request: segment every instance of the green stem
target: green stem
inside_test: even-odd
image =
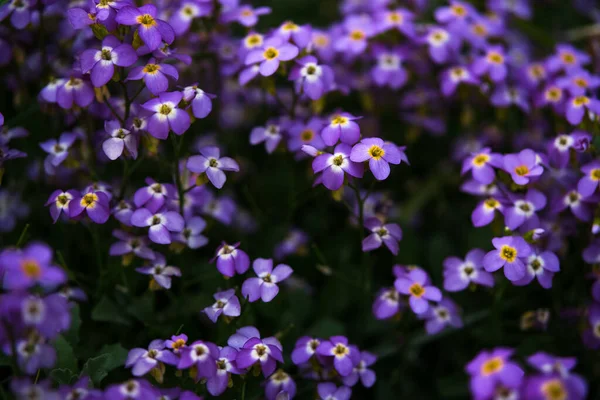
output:
[[[16,244],[16,247],[20,247],[23,243],[25,241],[26,235],[29,229],[30,225],[31,224],[26,224]]]

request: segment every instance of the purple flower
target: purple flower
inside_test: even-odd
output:
[[[349,145],[342,143],[336,146],[333,154],[325,153],[319,155],[313,160],[312,165],[313,171],[317,173],[322,171],[323,185],[330,190],[334,191],[339,189],[343,185],[345,173],[358,178],[362,178],[364,170],[362,164],[354,162],[350,160],[351,148]]]
[[[270,376],[266,383],[265,390],[265,396],[267,400],[278,400],[278,394],[283,391],[284,391],[288,394],[289,398],[293,398],[296,394],[296,385],[293,379],[286,373],[280,369]]]
[[[167,211],[165,210],[152,213],[148,208],[141,208],[132,213],[131,224],[138,227],[149,227],[149,238],[154,242],[160,244],[170,244],[172,240],[171,239],[170,232],[181,232],[184,227],[184,221],[180,214],[174,211]]]
[[[319,65],[318,60],[313,56],[306,56],[296,61],[299,66],[295,66],[290,73],[289,79],[295,81],[295,89],[297,93],[304,93],[312,100],[319,100],[324,94],[332,89],[334,84],[334,77],[332,69],[328,66],[324,65]]]
[[[93,102],[94,98],[94,91],[92,86],[89,82],[84,80],[77,76],[72,76],[68,79],[62,80],[59,85],[57,81],[57,87],[55,97],[57,104],[64,109],[71,109],[74,104],[82,108],[85,108]]]
[[[333,365],[336,371],[343,377],[350,375],[353,371],[353,369],[360,361],[360,351],[356,346],[348,344],[348,339],[343,336],[332,336],[329,340],[325,340],[320,343],[316,351],[318,355],[325,357],[333,358]]]
[[[109,253],[112,256],[124,256],[129,254],[134,255],[147,260],[152,260],[155,258],[155,254],[149,246],[146,238],[136,236],[121,230],[114,230],[112,235],[121,241],[114,243],[110,246]]]
[[[216,301],[212,306],[206,307],[203,311],[212,322],[216,323],[219,316],[222,314],[228,317],[238,317],[241,313],[241,307],[238,299],[235,295],[235,289],[230,289],[225,291],[217,292],[213,296]]]
[[[1,5],[0,6],[0,21],[2,21],[10,15],[11,16],[10,20],[13,27],[20,30],[25,28],[29,25],[32,15],[32,10],[34,9],[37,2],[36,0],[12,0]]]
[[[191,249],[196,249],[208,244],[208,238],[201,234],[204,230],[206,226],[206,221],[200,215],[186,218],[184,229],[180,233],[172,234],[172,238],[173,240],[184,244]]]
[[[484,270],[482,262],[485,254],[483,250],[479,249],[473,249],[467,253],[464,261],[456,257],[449,257],[445,259],[443,263],[444,269],[444,289],[451,292],[461,291],[467,288],[471,283],[491,287],[495,284],[492,274]]]
[[[222,274],[229,277],[233,277],[235,273],[242,274],[246,272],[250,265],[250,260],[246,252],[238,248],[239,242],[233,245],[229,245],[223,241],[222,244],[217,248],[215,257],[210,261],[213,262],[216,258],[218,271]]]
[[[179,4],[179,8],[171,16],[169,20],[169,24],[173,29],[176,36],[182,36],[188,32],[194,19],[203,16],[209,16],[212,11],[212,4],[207,4],[202,2],[184,1]]]
[[[371,353],[367,351],[362,351],[360,354],[360,360],[353,370],[350,374],[342,378],[342,382],[347,386],[352,387],[360,380],[364,387],[368,388],[374,385],[376,378],[375,372],[373,370],[366,368],[374,364],[377,359],[376,355]]]
[[[538,212],[546,206],[546,198],[542,192],[530,188],[524,196],[515,196],[512,207],[503,208],[503,212],[505,217],[505,223],[508,228],[512,230],[522,227],[522,230],[527,231],[539,227],[540,223],[539,219],[535,213]]]
[[[33,337],[27,340],[16,340],[17,362],[22,371],[29,375],[35,374],[37,370],[44,368],[51,368],[56,362],[56,352],[52,346],[44,342],[43,338],[39,336],[33,335]],[[11,355],[12,351],[10,348],[7,353]]]
[[[366,14],[360,15],[352,15],[347,17],[343,24],[344,32],[333,44],[335,50],[346,55],[353,56],[359,55],[365,51],[367,47],[369,38],[375,34],[375,30],[372,21],[371,17]]]
[[[540,176],[543,172],[543,167],[539,164],[538,157],[534,151],[529,149],[525,149],[517,154],[508,154],[503,157],[504,170],[510,174],[514,182],[519,185],[526,185],[532,178]]]
[[[255,302],[260,298],[264,302],[269,302],[278,294],[279,290],[277,284],[288,278],[292,274],[293,270],[288,265],[280,264],[273,269],[273,259],[268,259],[258,258],[253,263],[253,269],[258,277],[256,278],[249,278],[244,281],[241,291],[244,298],[248,298],[248,302]]]
[[[397,291],[402,294],[409,295],[409,303],[413,311],[417,314],[425,313],[429,308],[429,301],[439,302],[442,298],[441,290],[429,284],[429,279],[426,273],[422,270],[418,268],[412,270],[405,276],[397,278],[394,284]]]
[[[260,63],[259,68],[260,74],[264,76],[270,76],[276,72],[279,67],[281,61],[288,61],[294,58],[298,55],[298,48],[291,44],[283,42],[280,38],[275,37],[265,41],[262,49],[253,50],[248,53],[245,59],[245,65],[250,65]]]
[[[590,328],[583,332],[583,341],[586,347],[590,348],[595,350],[600,348],[600,305],[593,303],[588,312],[588,321],[590,325]]]
[[[414,36],[414,25],[413,23],[414,17],[413,13],[403,8],[396,8],[396,9],[381,11],[376,17],[376,24],[382,32],[393,29],[397,30],[409,37]]]
[[[75,133],[66,132],[61,135],[59,139],[50,139],[46,141],[40,143],[40,147],[46,152],[49,153],[44,162],[45,164],[49,164],[53,167],[57,167],[68,157],[70,148],[78,137]]]
[[[280,125],[273,123],[269,123],[264,127],[256,127],[252,129],[250,136],[250,142],[253,146],[264,141],[267,153],[271,154],[277,147],[281,140],[282,136],[280,132]]]
[[[520,236],[506,236],[492,239],[492,243],[496,249],[489,252],[483,257],[483,265],[486,271],[493,272],[503,267],[505,276],[512,281],[517,281],[523,278],[526,273],[526,261],[531,253],[531,248],[527,242]]]
[[[136,271],[145,275],[151,275],[154,282],[164,289],[171,289],[171,277],[174,276],[181,277],[181,272],[179,268],[167,265],[165,258],[162,254],[154,252],[154,257],[151,261],[151,265],[143,267],[136,268]],[[157,287],[151,284],[152,289]]]
[[[394,143],[386,142],[379,138],[364,138],[353,147],[350,156],[350,160],[357,163],[369,161],[369,168],[377,180],[384,180],[389,176],[390,172],[389,164],[400,164],[402,160],[408,161],[406,157]]]
[[[458,31],[466,29],[468,21],[477,14],[477,13],[473,6],[462,1],[450,0],[450,5],[437,8],[434,14],[437,21],[446,25],[453,31]]]
[[[134,204],[138,207],[144,207],[152,212],[156,212],[165,205],[167,198],[173,198],[177,192],[175,188],[172,184],[161,184],[156,182],[151,178],[147,178],[146,181],[147,186],[137,190],[134,195]]]
[[[178,366],[178,369],[183,369],[192,367],[196,367],[197,371],[196,379],[198,380],[202,378],[212,378],[215,374],[217,370],[216,361],[219,357],[219,349],[215,344],[208,342],[200,341],[196,341],[181,350],[181,354]]]
[[[187,335],[183,334],[179,334],[181,335],[175,335],[171,336],[171,339],[166,340],[165,343],[165,347],[167,348],[171,348],[175,354],[179,354],[184,347],[185,349],[188,339]]]
[[[482,76],[488,74],[490,78],[493,82],[502,82],[507,76],[506,56],[502,46],[490,46],[487,50],[485,55],[477,59],[474,63],[472,67],[473,72],[478,76]]]
[[[456,328],[460,328],[464,325],[459,314],[459,309],[453,301],[448,298],[444,298],[436,305],[430,307],[426,313],[420,315],[419,317],[426,319],[425,329],[428,334],[431,335],[438,333],[449,326]]]
[[[318,383],[317,390],[320,400],[349,400],[353,391],[349,387],[345,386],[341,386],[338,388],[334,383],[328,382]]]
[[[375,84],[379,86],[388,86],[393,89],[398,89],[406,83],[408,76],[406,71],[402,66],[402,60],[403,56],[400,49],[396,49],[390,50],[384,47],[378,46],[374,48],[374,55],[376,58],[377,63],[371,71],[371,76]]]
[[[566,117],[569,123],[573,125],[578,125],[583,119],[587,110],[588,114],[600,114],[600,100],[590,98],[584,95],[572,97],[567,103],[566,110]]]
[[[106,132],[111,136],[103,142],[102,147],[104,152],[109,159],[114,160],[120,157],[125,149],[131,155],[133,159],[137,159],[137,145],[138,145],[136,137],[128,130],[121,127],[119,121],[115,120],[105,121],[104,127]]]
[[[501,155],[496,153],[491,153],[491,149],[486,147],[477,153],[472,154],[464,160],[462,167],[461,174],[465,174],[466,172],[471,171],[473,178],[477,181],[483,184],[489,184],[494,181],[495,177],[494,167],[499,168],[503,167],[503,160]]]
[[[378,218],[374,217],[366,220],[365,223],[365,227],[372,232],[371,234],[362,241],[362,251],[364,252],[371,251],[378,248],[383,244],[390,250],[392,254],[397,255],[398,253],[398,243],[402,238],[402,231],[399,225],[394,223],[392,224],[383,224]]]
[[[242,5],[231,12],[229,16],[225,16],[227,21],[237,21],[242,25],[246,27],[251,27],[255,25],[258,21],[258,16],[270,14],[272,9],[268,7],[258,7],[254,9],[249,5]]]
[[[109,198],[103,191],[97,191],[90,188],[84,195],[80,195],[72,199],[69,203],[68,210],[69,208],[69,217],[73,218],[81,215],[85,212],[92,221],[99,224],[105,223],[108,219],[110,215]]]
[[[555,254],[549,251],[538,253],[532,253],[527,259],[526,272],[523,278],[520,279],[513,282],[515,285],[520,286],[527,285],[536,278],[543,288],[548,289],[552,287],[552,280],[554,273],[560,271],[559,259]]]
[[[299,150],[304,146],[310,146],[318,150],[324,149],[325,145],[319,133],[323,125],[321,118],[313,117],[305,123],[301,122],[297,122],[289,128],[290,137],[288,142],[288,146],[291,151],[295,151]]]
[[[277,361],[283,363],[282,348],[278,340],[274,338],[266,338],[262,340],[257,337],[252,337],[246,341],[240,349],[236,357],[236,363],[238,368],[249,368],[256,364],[260,364],[264,376],[267,377],[275,371]]]
[[[139,37],[143,40],[144,44],[151,50],[157,49],[163,41],[170,45],[173,42],[175,35],[172,27],[165,21],[156,18],[157,12],[156,6],[151,4],[147,4],[138,8],[128,6],[120,9],[115,19],[117,23],[130,26],[139,25],[138,30]]]
[[[432,27],[424,39],[424,42],[428,44],[429,48],[429,55],[433,61],[439,64],[444,63],[454,55],[460,45],[460,40],[456,35],[440,27]]]
[[[102,46],[100,50],[90,49],[83,51],[80,57],[81,70],[83,74],[90,72],[92,84],[96,87],[100,87],[106,85],[113,77],[115,70],[115,65],[119,67],[128,67],[132,65],[136,62],[138,57],[135,51],[131,45],[121,43],[115,36],[109,35],[104,38],[102,42]]]
[[[455,92],[457,87],[462,83],[467,83],[473,85],[479,84],[479,80],[471,73],[469,69],[461,66],[455,66],[450,68],[449,68],[442,73],[441,80],[441,91],[446,97],[451,96]]]
[[[596,192],[600,183],[600,160],[595,160],[581,167],[581,171],[586,175],[580,179],[577,186],[578,192],[585,198],[590,196]]]
[[[502,211],[504,207],[499,200],[493,197],[489,197],[478,204],[474,210],[471,216],[472,223],[476,227],[481,227],[486,225],[490,223],[494,220],[496,210]]]
[[[333,146],[341,139],[341,142],[346,144],[353,145],[360,139],[360,126],[354,121],[361,118],[360,117],[356,117],[348,113],[339,113],[331,116],[328,124],[322,129],[321,134],[322,138],[326,145]]]
[[[191,123],[189,115],[183,110],[177,107],[183,96],[181,92],[162,92],[158,97],[148,101],[142,105],[143,108],[154,113],[149,119],[147,129],[149,133],[158,139],[166,139],[170,129],[177,135],[182,135],[189,127]]]
[[[132,367],[132,374],[139,377],[144,375],[154,368],[158,367],[159,363],[160,362],[171,365],[176,365],[179,361],[178,357],[165,348],[164,340],[153,340],[147,349],[137,348],[130,350],[125,365],[127,368]]]
[[[556,399],[562,399],[584,400],[587,396],[587,385],[583,379],[573,380],[569,380],[564,377],[555,375],[537,375],[529,378],[526,382],[522,391],[524,398],[535,400]]]
[[[593,195],[585,198],[576,190],[571,190],[565,194],[554,199],[552,206],[552,212],[557,213],[569,208],[575,217],[585,222],[589,222],[593,218],[592,206],[598,202],[599,198]]]
[[[209,393],[214,396],[218,396],[224,392],[228,386],[231,374],[239,374],[243,372],[237,368],[235,360],[237,356],[237,350],[229,346],[225,346],[219,350],[219,356],[216,360],[216,373],[207,380],[206,386]]]
[[[205,92],[201,89],[195,84],[195,85],[185,87],[183,91],[183,98],[186,102],[191,103],[192,108],[192,112],[195,118],[201,119],[206,117],[210,113],[212,109],[212,99],[216,98],[216,96]]]
[[[291,21],[286,21],[280,25],[280,26],[274,34],[274,36],[278,37],[286,41],[293,41],[300,49],[307,47],[307,46],[311,40],[312,31],[310,25],[306,25],[302,26],[298,25]]]
[[[401,305],[400,300],[400,296],[395,288],[387,288],[380,291],[373,304],[372,309],[373,313],[376,318],[380,320],[387,319],[394,317],[400,310]]]
[[[177,81],[179,77],[177,69],[172,65],[164,63],[157,63],[154,59],[150,59],[145,66],[139,66],[132,69],[126,79],[126,81],[143,79],[145,85],[152,94],[157,95],[164,92],[168,89],[169,83],[168,77],[170,77]]]
[[[506,387],[511,388],[518,388],[523,379],[524,371],[518,365],[509,359],[513,353],[513,350],[504,348],[498,348],[489,352],[484,350],[474,358],[466,367],[466,372],[471,375],[471,380],[470,384],[472,392],[476,398],[486,399],[492,397],[497,384],[501,384]]]
[[[140,380],[132,379],[120,384],[110,385],[105,391],[104,395],[105,397],[117,400],[142,400],[154,398],[156,394],[155,390],[147,380]]]
[[[587,70],[581,69],[582,70],[572,71],[566,76],[558,78],[556,82],[558,86],[570,92],[574,96],[585,95],[588,90],[592,91],[600,86],[600,77],[590,74]]]
[[[63,211],[64,211],[66,216],[68,213],[68,209],[70,201],[74,198],[80,195],[74,190],[68,190],[65,192],[61,190],[56,190],[51,194],[46,203],[45,206],[50,206],[50,214],[52,218],[54,223],[57,221]]]
[[[294,364],[298,365],[303,364],[309,361],[316,353],[316,351],[321,342],[319,339],[307,336],[303,336],[298,339],[292,352],[291,357]]]
[[[186,165],[189,170],[195,173],[205,173],[210,181],[216,188],[221,189],[226,181],[226,174],[222,171],[239,171],[239,166],[236,161],[228,157],[220,157],[220,149],[216,146],[208,146],[200,149],[201,155],[196,155],[189,157]]]
[[[554,72],[561,70],[568,72],[581,69],[582,66],[589,63],[591,59],[589,55],[584,52],[578,50],[572,46],[567,44],[558,44],[556,47],[556,54],[548,58],[547,63],[547,67],[549,71]]]

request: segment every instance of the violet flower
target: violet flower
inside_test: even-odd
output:
[[[596,99],[583,95],[572,97],[567,103],[566,110],[565,114],[568,122],[573,125],[578,125],[583,119],[586,114],[600,114],[600,101]]]
[[[512,196],[515,198],[512,207],[507,207],[503,209],[506,226],[513,231],[520,227],[524,231],[528,231],[532,229],[540,227],[540,222],[536,213],[545,208],[547,200],[544,194],[537,190],[529,189],[524,196]]]
[[[171,288],[171,280],[173,276],[181,277],[181,273],[180,269],[176,267],[167,265],[165,257],[162,254],[154,252],[154,257],[151,261],[151,265],[143,267],[136,268],[136,271],[145,275],[151,275],[153,281],[161,287],[167,290]],[[151,283],[151,289],[154,289],[152,285]]]
[[[504,170],[510,174],[514,182],[519,185],[524,185],[529,183],[530,179],[540,176],[543,172],[543,167],[539,164],[537,155],[533,150],[525,149],[517,154],[511,154],[505,155],[503,160],[504,164]]]
[[[114,256],[125,256],[130,254],[148,260],[152,260],[155,258],[155,254],[149,246],[146,238],[135,236],[127,232],[120,230],[114,230],[112,235],[121,241],[111,244],[109,251],[109,255]]]
[[[132,367],[132,374],[137,377],[142,376],[149,372],[152,369],[158,367],[160,362],[171,365],[176,365],[179,361],[178,357],[165,348],[164,341],[162,340],[153,340],[147,349],[137,348],[130,350],[125,364],[126,369]]]
[[[392,254],[397,255],[398,253],[398,243],[402,238],[402,231],[399,225],[394,223],[390,224],[384,224],[377,218],[373,217],[367,219],[365,222],[365,227],[372,232],[371,234],[362,241],[362,251],[364,252],[371,251],[378,248],[383,244],[389,249]]]
[[[489,184],[493,182],[496,176],[493,168],[501,168],[503,165],[503,160],[501,155],[497,153],[492,153],[490,149],[486,147],[477,153],[473,153],[464,160],[461,171],[461,174],[465,174],[466,172],[471,171],[473,178],[477,181],[483,184]]]
[[[353,391],[349,387],[345,386],[341,386],[338,388],[334,383],[328,382],[318,383],[317,390],[320,400],[349,400]]]
[[[381,289],[374,302],[372,307],[372,311],[376,319],[382,320],[391,318],[395,316],[399,312],[401,307],[400,299],[400,295],[393,286],[392,288],[385,288]]]
[[[121,127],[119,121],[115,120],[105,121],[104,128],[110,137],[102,143],[102,147],[105,154],[111,160],[115,160],[121,156],[126,149],[133,159],[137,159],[137,147],[138,145],[136,137],[128,130]]]
[[[343,377],[350,375],[353,371],[353,369],[360,361],[360,351],[356,346],[348,344],[348,339],[343,336],[332,336],[329,340],[325,340],[320,343],[316,351],[321,356],[333,358],[333,365],[336,371]]]
[[[229,277],[233,277],[235,273],[242,274],[248,270],[250,266],[250,260],[246,252],[238,248],[239,242],[233,245],[222,242],[222,244],[217,248],[215,256],[211,261],[212,263],[216,258],[218,271],[222,274]]]
[[[184,221],[180,214],[174,211],[159,210],[159,211],[152,213],[148,208],[141,208],[132,213],[131,224],[138,227],[149,227],[149,238],[154,242],[160,244],[171,244],[171,237],[170,232],[182,232],[184,225]]]
[[[333,191],[337,190],[343,185],[345,173],[357,178],[362,178],[364,172],[363,165],[350,160],[351,148],[348,144],[340,143],[335,148],[333,154],[325,153],[319,155],[312,161],[312,168],[315,173],[322,172],[323,184],[326,188]]]
[[[192,367],[196,367],[197,371],[196,380],[203,378],[209,379],[213,377],[217,370],[216,361],[219,357],[219,350],[217,346],[210,342],[196,341],[181,350],[181,354],[178,366],[177,364],[178,369],[183,369]]]
[[[283,370],[279,369],[273,374],[269,377],[265,386],[265,396],[267,400],[278,400],[278,394],[283,391],[288,394],[289,398],[293,398],[296,394],[296,385],[294,381],[291,376],[284,372]]]
[[[213,305],[205,308],[202,312],[206,314],[209,319],[214,323],[216,323],[218,318],[222,314],[228,317],[238,317],[241,313],[241,307],[238,299],[235,294],[235,289],[230,289],[225,291],[217,292],[213,296],[216,301]]]
[[[195,85],[185,87],[183,91],[183,98],[186,102],[191,103],[192,108],[192,112],[195,118],[201,119],[206,117],[211,112],[212,108],[212,99],[216,98],[216,95],[211,94],[205,92],[196,85],[198,84],[193,84]]]
[[[253,146],[264,141],[267,153],[271,154],[277,147],[281,140],[282,136],[280,132],[280,125],[273,123],[269,123],[264,127],[256,127],[252,129],[250,136],[250,142]]]
[[[432,335],[438,333],[447,327],[461,328],[463,325],[462,319],[460,318],[458,306],[453,301],[445,297],[437,304],[430,307],[426,313],[419,315],[420,318],[424,318],[426,321],[425,327],[427,334]]]
[[[274,37],[265,41],[262,49],[250,51],[245,58],[245,65],[250,65],[260,63],[259,68],[260,74],[264,76],[271,76],[279,69],[280,61],[288,61],[294,58],[298,55],[298,48],[291,44],[283,42],[280,38]]]
[[[238,351],[232,347],[226,346],[219,350],[219,355],[215,362],[216,364],[216,373],[211,377],[209,377],[206,383],[206,387],[209,393],[213,396],[218,396],[226,391],[229,383],[231,374],[241,374],[242,370],[238,369],[235,362]]]
[[[476,398],[492,398],[497,384],[501,384],[510,388],[518,388],[523,379],[524,371],[518,365],[509,360],[514,351],[506,348],[498,348],[489,352],[484,350],[476,356],[465,368],[471,377],[470,387],[472,392]]]
[[[165,205],[167,198],[174,197],[177,191],[173,184],[161,184],[156,182],[151,178],[146,178],[145,182],[148,186],[138,189],[135,193],[133,199],[136,207],[144,207],[152,212],[156,212]]]
[[[600,183],[600,160],[595,160],[588,163],[581,167],[581,171],[586,175],[580,179],[577,186],[578,192],[585,198],[590,196],[596,192]]]
[[[56,223],[61,214],[64,210],[65,215],[68,215],[68,209],[70,201],[74,198],[79,196],[78,192],[74,190],[68,190],[65,192],[61,190],[56,190],[51,194],[46,203],[45,206],[50,206],[50,214],[53,220],[53,223]]]
[[[326,145],[333,146],[341,139],[341,142],[346,144],[353,145],[360,139],[360,126],[354,121],[360,119],[360,117],[356,117],[348,113],[339,113],[331,116],[328,125],[325,126],[321,132],[322,138]]]
[[[384,180],[389,176],[390,172],[389,164],[400,164],[402,160],[407,161],[406,157],[399,149],[396,145],[390,142],[385,142],[379,138],[365,138],[353,146],[350,156],[350,160],[354,162],[364,162],[368,160],[370,169],[374,176],[378,180]]]
[[[171,129],[176,135],[181,135],[190,127],[191,123],[190,117],[184,110],[177,108],[184,95],[180,92],[163,92],[158,95],[158,97],[148,101],[142,105],[143,108],[154,113],[149,119],[147,129],[149,133],[158,139],[166,139]]]
[[[85,212],[90,219],[95,223],[102,224],[106,222],[110,216],[109,197],[103,191],[96,191],[90,188],[85,194],[77,196],[70,201],[68,206],[69,212],[69,217],[73,218],[81,215]]]
[[[89,49],[82,52],[80,60],[82,74],[90,72],[92,84],[96,87],[100,87],[106,85],[113,77],[115,70],[115,66],[120,67],[128,67],[132,65],[137,61],[138,57],[132,46],[128,44],[122,43],[114,36],[108,35],[103,40],[101,50]]]
[[[154,50],[158,48],[163,41],[170,45],[174,41],[175,35],[172,27],[166,22],[157,18],[157,9],[155,5],[147,4],[137,8],[128,6],[120,9],[115,19],[117,23],[130,26],[138,25],[138,31],[139,36],[150,50]]]
[[[279,290],[277,284],[288,278],[294,272],[288,265],[280,264],[273,269],[273,259],[268,259],[258,258],[253,263],[253,269],[258,277],[256,278],[249,278],[244,281],[241,291],[244,298],[248,298],[248,302],[255,302],[260,298],[264,302],[269,302],[278,294]]]
[[[186,218],[183,230],[179,233],[172,234],[172,239],[177,242],[184,244],[191,249],[196,249],[206,245],[209,239],[202,234],[206,226],[206,222],[201,216],[194,216],[192,217]]]
[[[306,336],[304,336],[299,338],[296,342],[294,350],[292,351],[291,358],[294,364],[298,365],[303,364],[309,361],[316,353],[316,351],[321,342],[319,339]]]
[[[260,365],[264,377],[267,377],[275,371],[277,362],[283,363],[282,347],[278,340],[274,338],[266,338],[262,340],[257,337],[252,337],[246,341],[240,349],[236,357],[236,364],[238,368],[248,369],[254,365]]]
[[[505,276],[512,281],[517,281],[526,276],[526,261],[532,251],[528,243],[521,236],[506,236],[492,239],[492,243],[496,249],[489,252],[483,257],[483,265],[486,271],[493,272],[503,267]]]
[[[68,157],[70,148],[73,144],[77,138],[77,134],[69,132],[65,132],[57,139],[50,139],[40,143],[40,147],[46,152],[49,153],[44,162],[45,164],[48,163],[54,167],[58,166]]]
[[[304,93],[312,100],[318,100],[327,92],[331,90],[334,84],[334,77],[332,69],[326,65],[319,64],[318,60],[313,56],[306,56],[296,61],[299,66],[295,66],[290,73],[289,79],[294,81],[296,93]]]
[[[352,387],[360,380],[363,386],[367,388],[371,387],[375,384],[376,378],[375,372],[367,367],[371,366],[375,363],[377,359],[376,355],[367,351],[362,351],[360,354],[360,360],[353,370],[350,374],[342,378],[342,382],[347,386]]]
[[[480,249],[473,249],[467,253],[464,261],[456,257],[449,257],[445,259],[443,263],[444,269],[444,289],[448,291],[453,292],[464,290],[471,284],[477,284],[488,287],[494,286],[494,280],[493,275],[483,269],[483,259],[485,255],[484,251]]]
[[[169,86],[169,77],[176,81],[178,80],[179,76],[177,69],[172,65],[165,63],[158,63],[155,59],[151,58],[145,66],[139,66],[132,69],[129,73],[125,81],[139,80],[143,79],[145,85],[152,94],[156,96],[166,91]]]
[[[196,155],[189,157],[186,165],[189,170],[195,173],[206,173],[206,175],[212,184],[218,189],[222,188],[226,180],[226,174],[222,171],[239,171],[239,166],[236,161],[229,157],[220,157],[220,149],[216,146],[209,146],[199,149],[201,155]]]
[[[548,289],[552,287],[552,281],[554,274],[560,270],[559,258],[553,253],[549,251],[545,251],[540,253],[532,253],[527,259],[526,272],[523,278],[520,279],[513,282],[514,285],[521,286],[527,285],[533,281],[535,277],[543,288]]]
[[[417,314],[424,314],[430,307],[429,301],[439,302],[442,298],[441,290],[429,284],[429,278],[423,270],[418,268],[412,270],[405,276],[397,278],[394,284],[395,287],[398,292],[405,295],[409,295],[409,303],[412,310]]]

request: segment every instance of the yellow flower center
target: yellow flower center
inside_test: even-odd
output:
[[[263,345],[257,345],[255,348],[256,352],[258,356],[263,356],[266,352],[266,347]]]
[[[376,145],[372,145],[369,149],[368,152],[371,156],[373,158],[376,160],[377,160],[381,159],[385,154],[385,150],[380,147]]]
[[[516,260],[517,256],[517,252],[516,248],[507,245],[503,245],[500,250],[500,257],[504,260],[510,263],[514,262]]]
[[[333,125],[342,125],[347,123],[348,122],[348,118],[340,115],[337,115],[332,118],[331,123]]]
[[[488,61],[495,64],[500,64],[504,62],[504,57],[500,54],[496,52],[490,52],[487,57]]]
[[[558,379],[553,379],[544,383],[541,387],[541,391],[544,395],[546,400],[567,400],[567,392],[564,387],[563,383]]]
[[[265,59],[270,60],[274,59],[279,55],[279,51],[273,47],[269,47],[264,51],[263,55]]]
[[[164,115],[168,115],[171,113],[172,109],[169,105],[165,104],[162,104],[160,108],[159,113]]]
[[[41,268],[38,262],[34,260],[25,260],[21,262],[21,268],[23,272],[27,277],[32,278],[38,278],[41,274]]]
[[[364,31],[356,29],[356,30],[351,31],[349,35],[352,40],[359,41],[365,39],[366,35],[364,32]]]
[[[348,347],[340,343],[338,343],[335,347],[333,353],[334,351],[334,355],[339,357],[342,356],[346,355],[350,352],[349,351]]]
[[[94,205],[98,200],[98,196],[94,193],[86,193],[82,198],[80,202],[81,205],[85,207],[90,207]]]
[[[241,13],[242,16],[247,17],[251,16],[253,15],[253,11],[249,9],[244,9]]]
[[[558,88],[552,87],[554,88],[549,88],[546,92],[546,98],[551,101],[558,101],[561,99],[562,95],[562,90]]]
[[[393,23],[398,24],[403,22],[403,15],[397,12],[390,12],[388,15],[388,20]]]
[[[481,367],[481,374],[485,376],[489,376],[490,375],[498,372],[502,369],[504,365],[504,361],[499,357],[495,357],[491,359],[486,361]]]
[[[155,74],[161,69],[160,65],[154,64],[148,64],[143,68],[143,72],[146,74],[154,75]]]
[[[535,65],[530,67],[530,73],[533,77],[540,78],[544,76],[544,69],[539,65]]]
[[[419,298],[423,296],[425,292],[425,288],[420,284],[415,282],[409,288],[409,292],[415,297]]]
[[[172,348],[175,349],[179,349],[183,347],[185,345],[185,341],[182,339],[178,339],[172,343]]]
[[[493,210],[499,207],[500,204],[496,199],[492,198],[487,198],[489,199],[485,200],[484,205],[487,209]]]
[[[333,158],[332,163],[337,166],[341,166],[343,162],[343,157],[340,155],[338,155]]]
[[[262,36],[258,34],[252,34],[248,36],[247,35],[245,42],[246,42],[246,46],[250,48],[256,47],[262,44]]]
[[[57,202],[62,205],[64,206],[68,201],[69,200],[67,196],[63,194],[62,194],[57,197]]]
[[[478,36],[483,37],[487,35],[487,31],[486,27],[482,24],[474,24],[472,28],[473,33],[474,33]]]
[[[589,104],[590,101],[588,97],[584,96],[579,96],[574,99],[573,100],[573,105],[577,107],[580,107]]]
[[[579,87],[583,88],[587,88],[588,86],[588,81],[583,78],[576,78],[574,81],[575,84]]]
[[[594,168],[596,169],[592,169],[590,173],[590,176],[593,181],[600,181],[600,168]]]
[[[525,165],[519,165],[521,166],[517,166],[514,171],[519,176],[524,176],[529,173],[529,168]]]
[[[314,137],[314,133],[312,130],[308,129],[307,129],[303,131],[300,136],[302,141],[307,142],[311,141]]]
[[[314,36],[314,44],[318,47],[326,47],[329,43],[329,37],[325,35],[321,34]]]
[[[192,16],[194,14],[194,10],[191,7],[187,6],[183,8],[183,13],[187,16]]]
[[[462,17],[466,16],[467,12],[467,10],[461,5],[453,5],[451,8],[452,12],[455,16]]]
[[[474,157],[472,162],[474,166],[480,167],[484,165],[490,160],[490,156],[487,154],[479,154],[475,157]]]
[[[283,30],[286,31],[296,31],[298,30],[298,26],[294,23],[290,21],[288,22],[286,22],[282,27]]]
[[[565,52],[561,54],[561,58],[564,63],[569,64],[574,64],[576,60],[576,59],[575,55],[569,52]]]
[[[141,15],[136,18],[137,22],[147,28],[150,27],[157,25],[157,24],[154,18],[149,14],[145,14]]]

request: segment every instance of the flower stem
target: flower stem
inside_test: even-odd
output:
[[[184,191],[182,185],[179,167],[179,162],[181,141],[178,141],[174,134],[172,134],[171,139],[173,147],[174,155],[173,167],[174,169],[174,176],[178,192],[179,200],[179,210],[182,217],[184,213]]]

